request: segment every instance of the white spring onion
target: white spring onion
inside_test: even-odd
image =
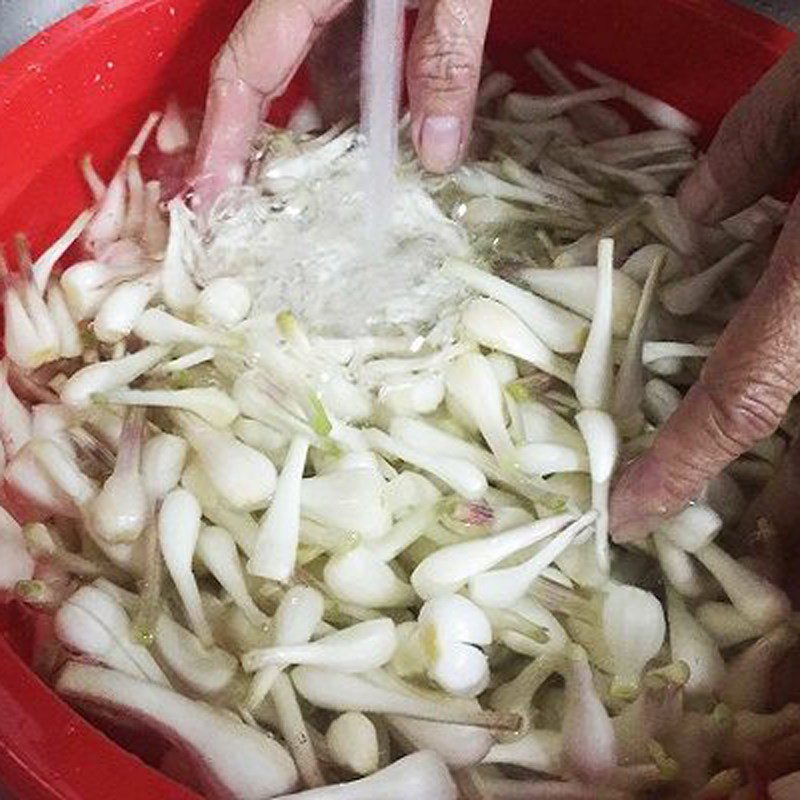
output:
[[[60,353],[59,331],[44,300],[27,277],[7,280],[4,301],[4,316],[5,320],[4,339],[5,350],[10,359],[24,369],[31,370],[57,358]],[[0,256],[0,264],[5,270],[5,265]]]
[[[33,441],[20,450],[8,464],[4,473],[5,490],[13,501],[16,496],[45,514],[59,514],[68,518],[77,515],[77,510],[69,495],[61,489],[39,462],[34,452]]]
[[[164,363],[153,370],[153,373],[159,375],[166,375],[183,372],[199,365],[213,360],[216,353],[215,349],[211,347],[201,347],[195,349],[184,355]]]
[[[302,586],[295,586],[288,590],[282,599],[274,616],[271,634],[272,642],[276,645],[290,645],[303,644],[309,641],[322,620],[324,605],[322,595],[313,588]],[[248,709],[255,710],[262,702],[270,690],[276,678],[284,670],[284,665],[268,665],[259,671],[254,677],[245,703]]]
[[[246,318],[251,308],[252,300],[250,293],[246,285],[234,278],[220,278],[213,281],[200,292],[195,309],[195,317],[204,324],[226,328],[232,328]]]
[[[694,313],[706,305],[721,282],[726,278],[745,260],[753,254],[754,248],[752,244],[742,243],[730,253],[702,272],[679,279],[663,287],[660,293],[660,299],[665,308],[673,314],[686,315]]]
[[[392,414],[401,416],[433,413],[439,406],[445,397],[445,388],[443,379],[439,374],[427,375],[398,376],[385,381],[378,391],[378,400]]]
[[[548,442],[537,442],[516,449],[516,460],[518,465],[525,473],[535,476],[540,476],[558,473],[580,472],[589,473],[589,456],[583,447],[577,448],[573,446]]]
[[[616,382],[612,408],[618,423],[626,428],[639,429],[641,421],[641,408],[644,391],[644,374],[642,357],[645,331],[648,322],[663,268],[667,257],[663,253],[655,258],[649,271],[636,309],[636,313],[630,329],[622,362],[616,377]],[[614,298],[619,297],[615,290]],[[623,273],[615,272],[615,276]]]
[[[195,578],[192,569],[192,562],[200,532],[201,512],[200,506],[193,494],[184,489],[178,488],[173,490],[165,497],[158,515],[158,534],[161,551],[165,564],[180,597],[191,628],[205,646],[210,646],[213,640],[213,636],[204,612]]]
[[[603,603],[602,616],[603,635],[614,666],[614,680],[611,690],[616,696],[627,697],[635,694],[638,689],[641,674],[649,661],[656,656],[664,641],[666,630],[666,623],[661,603],[650,593],[633,586],[617,585],[610,589]]]
[[[145,490],[152,503],[160,502],[178,483],[185,464],[188,452],[188,447],[184,439],[175,435],[164,433],[159,433],[146,441],[142,450],[141,461],[141,473]]]
[[[644,391],[643,406],[645,413],[650,421],[657,425],[663,425],[677,409],[682,399],[680,392],[668,383],[658,378],[653,378],[645,384]]]
[[[156,144],[160,152],[170,155],[178,153],[188,148],[191,143],[190,135],[179,104],[175,99],[171,98],[166,105],[164,113],[156,130]]]
[[[75,219],[50,247],[37,258],[31,269],[33,282],[42,295],[49,282],[50,276],[54,267],[67,250],[74,244],[85,228],[92,216],[92,210],[86,209],[79,213]]]
[[[145,646],[136,643],[130,635],[131,623],[125,609],[113,598],[94,586],[83,586],[64,603],[55,615],[54,624],[56,636],[67,648],[96,660],[112,668],[141,679],[168,686],[168,680]]]
[[[139,264],[119,266],[97,261],[84,261],[71,266],[61,275],[60,284],[73,317],[79,322],[95,316],[114,288],[123,282],[140,277],[144,268]]]
[[[611,107],[593,103],[589,105],[582,105],[569,110],[568,114],[583,131],[591,135],[591,139],[602,139],[626,135],[631,129],[626,119]],[[545,84],[554,92],[563,93],[576,92],[577,88],[549,58],[541,49],[536,48],[526,53],[526,60]]]
[[[765,579],[748,569],[712,543],[696,551],[695,555],[720,584],[736,609],[761,630],[766,631],[783,621],[792,609],[789,600],[783,591]]]
[[[592,482],[592,505],[597,514],[597,520],[595,528],[595,539],[597,563],[601,573],[608,574],[610,557],[609,536],[609,495],[611,478],[618,459],[619,443],[617,428],[611,415],[601,410],[585,409],[577,414],[575,420],[585,441],[588,452]]]
[[[0,592],[11,591],[19,581],[29,581],[34,577],[35,563],[33,557],[26,548],[25,539],[19,524],[6,510],[0,507]]]
[[[104,298],[94,319],[93,330],[99,341],[113,344],[122,340],[129,335],[149,303],[155,296],[159,287],[157,276],[145,276],[136,280],[126,281],[113,288]]]
[[[661,100],[644,93],[582,62],[578,62],[575,66],[576,71],[597,84],[614,86],[621,91],[623,99],[636,109],[656,126],[683,133],[688,136],[696,136],[700,130],[699,125],[693,120],[672,106]]]
[[[154,345],[118,359],[89,365],[72,375],[62,389],[60,394],[62,402],[75,406],[87,406],[95,394],[102,394],[127,385],[162,361],[169,354],[169,348]]]
[[[568,112],[577,106],[611,99],[620,96],[620,90],[612,86],[600,86],[600,87],[567,93],[560,95],[536,96],[513,92],[506,97],[505,108],[512,117],[524,121],[535,121],[561,115]]]
[[[53,282],[48,286],[46,298],[48,310],[58,333],[59,345],[59,355],[63,358],[74,358],[81,355],[83,348],[78,327],[68,307],[64,293],[58,283]]]
[[[698,621],[706,630],[721,649],[733,647],[758,638],[760,634],[759,628],[738,611],[732,604],[711,601],[699,605],[695,611],[695,615]]]
[[[680,258],[674,251],[661,244],[649,244],[634,251],[620,268],[619,270],[643,286],[655,263],[663,258],[664,262],[659,278],[659,282],[672,280],[685,271]]]
[[[684,602],[676,592],[667,588],[667,602],[670,648],[673,661],[682,661],[689,666],[690,674],[685,690],[690,697],[717,696],[723,684],[726,675],[725,665],[716,644],[686,607]]]
[[[562,762],[565,772],[585,782],[602,782],[617,765],[617,754],[614,728],[606,710],[599,698],[594,686],[592,674],[585,651],[581,647],[573,645],[568,649],[568,659],[565,667],[566,697],[562,730]]]
[[[539,192],[549,199],[548,206],[562,208],[565,214],[577,219],[584,220],[588,219],[588,214],[585,203],[578,195],[569,188],[558,182],[549,180],[546,176],[533,172],[509,156],[502,156],[500,163],[500,172],[503,177],[523,188],[535,192]]]
[[[576,519],[573,515],[562,514],[544,519],[501,533],[478,540],[465,542],[442,548],[427,556],[412,573],[411,582],[418,595],[424,599],[456,592],[475,576],[492,568],[510,556],[562,530]]]
[[[514,447],[505,424],[503,399],[500,385],[489,362],[480,353],[464,354],[452,362],[447,369],[445,378],[447,406],[457,418],[466,419],[478,429],[491,450],[501,464],[507,464],[514,459]]]
[[[562,737],[559,732],[548,730],[534,730],[515,740],[495,744],[488,753],[483,762],[489,764],[506,764],[520,766],[538,773],[560,776],[561,768]]]
[[[594,267],[566,267],[558,270],[528,268],[519,271],[518,278],[535,292],[576,312],[587,319],[592,319],[594,315],[599,271]],[[627,335],[631,327],[641,295],[641,290],[637,284],[623,272],[616,270],[612,273],[613,287],[612,317],[614,335],[619,337]]]
[[[285,582],[292,576],[296,557],[300,525],[302,478],[309,446],[308,440],[303,437],[295,437],[290,444],[269,509],[265,513],[261,521],[253,552],[246,567],[250,574]]]
[[[162,268],[162,294],[167,307],[176,314],[187,314],[193,309],[198,299],[199,291],[190,277],[196,260],[199,246],[192,226],[193,216],[182,201],[177,198],[169,203],[169,238]]]
[[[234,540],[229,532],[219,526],[204,526],[201,530],[196,549],[197,557],[241,609],[253,626],[264,626],[269,619],[254,603],[247,586],[243,569]]]
[[[601,239],[598,245],[597,289],[595,297],[595,306],[590,331],[575,374],[575,393],[583,408],[603,410],[609,410],[613,391],[612,323],[614,242],[610,239]]]
[[[141,340],[154,344],[168,345],[179,344],[201,346],[224,347],[236,346],[238,339],[233,334],[188,323],[158,308],[149,308],[139,317],[132,330]]]
[[[589,512],[560,531],[528,560],[517,566],[480,573],[469,579],[469,594],[477,603],[491,607],[507,608],[520,601],[534,582],[541,576],[542,572],[590,526],[596,523],[596,512]]]
[[[400,791],[405,797],[425,798],[425,800],[457,800],[458,794],[456,787],[445,764],[431,751],[422,751],[404,757],[369,776],[347,783],[335,784],[285,796],[282,800],[394,800]]]
[[[150,511],[150,501],[146,491],[141,469],[142,442],[144,427],[144,411],[137,409],[128,415],[124,425],[117,459],[113,471],[92,503],[90,517],[94,535],[110,543],[131,542],[138,538],[147,523]]]
[[[239,439],[246,444],[265,453],[269,456],[282,452],[287,446],[290,438],[283,433],[257,420],[239,416],[233,423],[232,430]]]
[[[217,428],[228,428],[238,415],[238,408],[234,401],[223,391],[214,386],[170,390],[146,389],[117,389],[99,396],[97,400],[115,405],[174,408],[192,412],[209,424]]]
[[[386,534],[391,526],[391,516],[383,498],[385,482],[375,466],[357,466],[337,469],[301,481],[300,502],[303,515],[318,522],[351,531],[367,539],[376,539]]]
[[[181,432],[198,458],[215,489],[224,500],[236,509],[251,510],[265,506],[275,489],[277,476],[272,462],[262,453],[240,442],[228,431],[217,430],[193,414],[180,411],[174,414]]]
[[[485,475],[481,470],[466,460],[448,455],[434,455],[376,429],[368,429],[366,433],[370,445],[387,458],[401,460],[422,470],[429,473],[450,486],[455,492],[468,499],[478,499],[482,497],[488,485]]]
[[[461,323],[466,333],[482,346],[510,355],[527,362],[541,370],[569,384],[573,383],[575,370],[571,363],[553,353],[519,317],[499,302],[485,299],[477,299],[470,302],[462,313]]]
[[[665,576],[672,587],[684,597],[696,599],[702,595],[707,586],[696,562],[689,553],[675,546],[663,533],[655,533],[652,538],[659,564]]]
[[[723,521],[713,509],[703,503],[696,503],[691,505],[660,526],[660,532],[674,545],[687,552],[694,553],[712,542],[723,527]]]
[[[8,383],[8,363],[4,359],[0,365],[0,439],[7,457],[12,458],[18,453],[20,449],[30,441],[33,433],[33,425],[31,413],[18,398]]]
[[[394,624],[388,617],[359,623],[348,628],[330,634],[307,644],[279,644],[247,653],[242,659],[243,668],[250,673],[270,665],[285,667],[292,664],[302,664],[322,667],[341,672],[363,672],[383,666],[390,660],[396,646],[396,637]]]
[[[558,353],[571,353],[580,351],[585,341],[588,330],[586,323],[579,317],[551,303],[504,280],[465,262],[450,258],[442,268],[444,274],[462,280],[471,288],[502,304],[519,317],[530,330],[551,350]]]
[[[30,447],[37,463],[42,467],[50,481],[80,509],[85,508],[97,496],[98,490],[97,484],[82,472],[73,454],[66,450],[59,444],[52,440],[34,439],[30,443]]]
[[[371,774],[378,770],[379,749],[377,733],[374,725],[370,719],[360,712],[347,712],[333,719],[326,733],[326,741],[330,753],[336,764],[350,772],[362,776]]]
[[[486,711],[462,700],[445,702],[409,688],[403,688],[375,683],[367,676],[354,675],[319,667],[301,666],[293,669],[291,677],[299,693],[314,706],[340,712],[355,710],[366,712],[392,714],[426,720],[495,729],[515,730],[519,722],[517,715],[503,712]]]
[[[233,796],[248,800],[271,797],[291,791],[297,784],[297,771],[289,754],[272,738],[259,732],[220,710],[200,702],[190,700],[166,688],[113,671],[90,665],[70,663],[60,674],[55,686],[58,692],[77,701],[103,706],[117,712],[145,720],[187,748],[202,776],[206,776],[209,787],[217,787]]]

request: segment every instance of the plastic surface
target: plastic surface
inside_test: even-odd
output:
[[[75,164],[89,150],[101,174],[107,177],[148,111],[159,108],[172,92],[188,107],[201,107],[209,62],[246,3],[242,0],[109,0],[92,4],[45,32],[0,64],[0,242],[19,230],[28,231],[36,250],[53,238],[90,199]],[[488,51],[493,64],[522,78],[527,73],[521,53],[539,43],[564,64],[578,57],[672,102],[699,120],[709,134],[727,109],[769,67],[794,38],[788,31],[721,0],[496,0]],[[197,797],[130,756],[55,697],[22,661],[30,650],[32,618],[18,608],[0,606],[0,780],[23,800],[177,800]],[[272,111],[280,116],[303,89],[295,85],[287,98]]]

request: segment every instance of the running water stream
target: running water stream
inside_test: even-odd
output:
[[[404,0],[366,0],[361,82],[362,100],[361,125],[367,144],[367,155],[364,218],[367,247],[381,247],[391,219],[391,214],[398,143],[398,119],[403,49]]]

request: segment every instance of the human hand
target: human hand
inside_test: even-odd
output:
[[[637,539],[651,531],[653,521],[676,512],[699,493],[706,482],[754,444],[775,431],[795,393],[800,389],[800,198],[796,199],[764,275],[722,335],[695,385],[690,389],[681,405],[659,433],[652,448],[624,471],[612,495],[611,512],[615,540]],[[683,214],[708,226],[738,212],[781,183],[800,164],[800,47],[787,54],[727,116],[703,161],[682,185],[678,199]],[[773,504],[788,506],[786,492],[800,493],[800,488],[782,478],[774,482]],[[786,463],[793,464],[800,449],[797,443]],[[800,509],[800,497],[793,500]]]
[[[214,62],[203,127],[191,180],[197,206],[207,209],[222,190],[243,180],[250,143],[272,100],[281,95],[311,49],[332,22],[352,4],[354,0],[253,0]],[[433,172],[446,172],[459,162],[468,142],[491,0],[422,0],[407,60],[407,77],[412,127],[412,139],[424,166]]]

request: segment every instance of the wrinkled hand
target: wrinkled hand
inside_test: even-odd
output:
[[[644,536],[657,518],[677,511],[700,492],[705,483],[751,446],[775,431],[795,393],[800,389],[800,201],[798,197],[762,279],[725,330],[696,383],[687,394],[681,406],[661,430],[652,448],[622,474],[612,498],[612,523],[617,541]],[[711,225],[747,207],[765,193],[778,187],[800,163],[800,48],[795,48],[776,65],[726,118],[705,159],[679,190],[679,204],[685,216]],[[800,508],[800,489],[785,473],[772,483],[772,505],[791,507],[786,493],[794,491],[795,519]],[[796,478],[800,444],[785,461]]]
[[[318,38],[350,6],[354,15],[360,11],[351,0],[253,0],[214,62],[203,127],[191,181],[199,207],[207,208],[222,190],[243,180],[250,143],[272,100],[281,95]],[[413,140],[425,168],[442,173],[454,167],[465,152],[479,77],[484,40],[488,22],[491,0],[422,0],[408,56],[407,73]],[[339,28],[334,46],[327,44],[327,50],[349,48],[357,52],[358,43]],[[360,15],[353,18],[358,29]],[[326,48],[323,36],[319,47]]]

